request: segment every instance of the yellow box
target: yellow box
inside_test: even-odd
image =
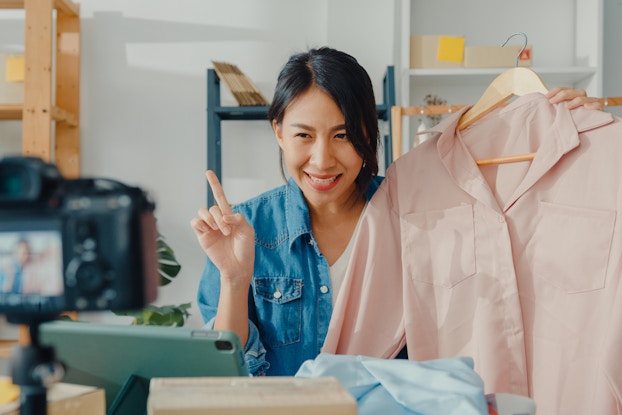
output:
[[[47,408],[47,415],[106,415],[106,410],[105,397],[104,390],[89,386],[76,385],[65,383],[57,383],[48,389],[46,398],[48,403]],[[19,400],[5,405],[0,406],[0,415],[19,415]]]
[[[357,415],[357,405],[353,396],[334,377],[314,378],[280,377],[200,377],[198,378],[151,378],[148,402],[148,415],[293,415]]]
[[[434,35],[413,35],[410,39],[410,68],[463,68],[464,36]]]
[[[21,56],[7,56],[6,61],[6,82],[24,82],[25,70],[25,58],[22,54]]]
[[[515,67],[517,56],[522,48],[520,45],[509,45],[505,46],[469,46],[465,47],[464,68],[486,68],[509,67]],[[528,67],[532,66],[532,48],[530,44],[525,49],[521,54],[519,58],[518,66],[524,67]]]
[[[19,72],[17,66],[18,62],[14,55],[2,54],[0,52],[0,104],[21,104],[24,99],[24,82],[8,81],[17,78],[15,77],[20,75],[15,71]]]

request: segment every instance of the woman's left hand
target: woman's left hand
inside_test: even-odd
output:
[[[550,92],[546,95],[551,103],[554,104],[562,102],[565,102],[568,109],[576,108],[582,106],[587,109],[602,110],[602,105],[599,99],[600,98],[588,97],[586,91],[582,89],[576,89],[569,87],[556,87],[549,91]]]

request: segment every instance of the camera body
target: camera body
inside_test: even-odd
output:
[[[128,310],[141,308],[156,299],[158,282],[157,263],[157,233],[154,214],[155,205],[141,189],[125,185],[117,181],[99,178],[64,179],[54,165],[32,157],[7,157],[0,160],[0,313],[6,314],[9,321],[19,322],[56,316],[64,311]]]

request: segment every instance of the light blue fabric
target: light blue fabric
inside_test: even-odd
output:
[[[255,256],[254,273],[249,294],[249,338],[245,347],[245,356],[251,374],[293,376],[304,361],[317,357],[324,342],[332,312],[332,294],[328,263],[320,252],[312,232],[308,207],[301,191],[294,181],[290,179],[287,184],[269,191],[238,205],[233,206],[233,210],[244,215],[255,231]],[[198,305],[205,323],[204,328],[212,329],[217,309],[220,289],[220,273],[208,258],[200,282],[198,294]],[[368,187],[366,196],[369,201],[383,179],[377,176]]]
[[[420,362],[405,360],[390,360],[358,356],[335,355],[323,353],[312,360],[306,361],[296,373],[297,377],[313,378],[331,376],[336,377],[340,382],[357,400],[358,408],[358,415],[375,415],[380,414],[403,415],[484,415],[489,413],[482,380],[473,369],[473,360],[469,357],[446,358]]]

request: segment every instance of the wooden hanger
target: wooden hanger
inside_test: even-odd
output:
[[[548,93],[548,89],[539,75],[531,69],[523,67],[518,67],[518,60],[520,55],[527,45],[527,38],[524,33],[520,32],[510,36],[503,45],[512,37],[519,34],[525,36],[525,43],[517,57],[517,67],[508,70],[502,73],[491,83],[477,102],[467,111],[461,117],[458,124],[458,128],[462,130],[466,128],[495,109],[505,104],[512,96],[520,96],[531,93],[538,92],[544,94]],[[529,153],[520,155],[498,157],[476,161],[478,166],[504,163],[533,160],[535,153]]]
[[[459,130],[465,129],[473,123],[489,113],[493,110],[505,104],[507,100],[514,96],[521,96],[529,93],[538,92],[546,94],[548,90],[539,75],[532,70],[524,67],[516,67],[508,70],[499,75],[488,87],[478,101],[467,111],[463,115],[459,121]]]

